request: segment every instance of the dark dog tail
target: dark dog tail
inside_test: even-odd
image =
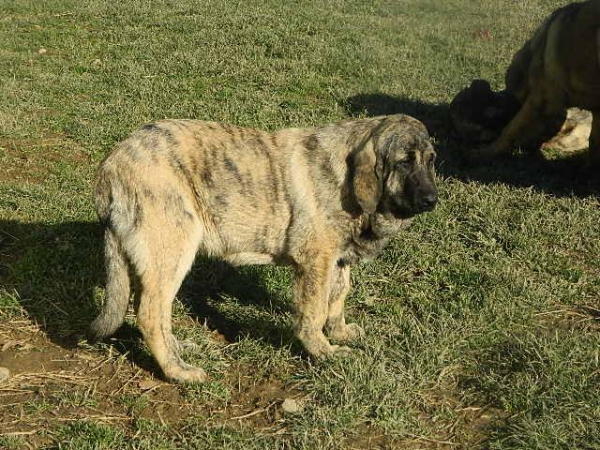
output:
[[[90,341],[95,342],[114,334],[123,323],[128,308],[131,289],[129,270],[129,263],[118,236],[111,227],[110,220],[112,205],[113,193],[108,178],[100,174],[95,194],[95,201],[100,219],[105,225],[105,258],[106,280],[106,296],[104,304],[99,315],[90,326],[88,337]]]

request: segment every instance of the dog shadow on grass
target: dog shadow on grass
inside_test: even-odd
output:
[[[58,224],[28,223],[0,220],[0,317],[18,317],[19,307],[42,329],[51,342],[67,349],[75,349],[85,338],[87,328],[98,313],[104,290],[103,230],[97,222],[66,222]],[[285,318],[286,302],[264,284],[269,280],[260,269],[238,270],[223,263],[199,258],[193,269],[184,282],[178,297],[184,304],[192,317],[196,317],[201,324],[206,323],[211,330],[216,330],[231,342],[246,336],[278,345],[286,341],[291,333],[287,325],[273,322],[272,317]],[[135,326],[125,323],[112,339],[108,342],[142,368],[157,373],[158,369],[142,344],[141,334]],[[227,300],[227,308],[220,308],[220,299]]]
[[[198,322],[207,323],[210,329],[218,331],[230,342],[234,342],[245,335],[280,347],[283,342],[292,341],[292,329],[285,320],[292,308],[288,299],[291,288],[291,278],[284,268],[267,267],[263,266],[233,267],[224,261],[198,257],[191,272],[183,283],[179,293],[179,298],[190,313]]]
[[[519,155],[501,157],[491,162],[479,165],[465,162],[465,145],[453,138],[450,124],[449,107],[447,103],[432,104],[404,97],[395,97],[380,93],[364,93],[347,98],[340,102],[350,116],[374,116],[403,113],[414,117],[423,122],[435,140],[435,147],[438,154],[438,160],[436,164],[437,172],[445,178],[452,178],[467,182],[473,181],[487,184],[500,183],[523,188],[530,188],[559,197],[576,195],[582,197],[597,195],[600,191],[600,178],[586,163],[586,152],[574,154],[563,158],[549,160],[533,156]]]

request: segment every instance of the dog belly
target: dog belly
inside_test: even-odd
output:
[[[224,258],[227,262],[234,266],[253,265],[266,265],[275,264],[275,259],[273,255],[267,254],[247,252],[239,253],[226,255]]]
[[[221,256],[231,264],[237,266],[258,264],[260,265],[278,263],[278,259],[285,253],[286,237],[286,231],[289,220],[286,210],[282,207],[282,212],[279,216],[269,214],[264,211],[254,211],[253,214],[243,215],[228,214],[215,218],[215,232],[218,237],[218,241],[222,243],[222,249],[220,254],[214,254],[214,256]]]

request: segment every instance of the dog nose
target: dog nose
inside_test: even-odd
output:
[[[425,210],[432,210],[435,206],[437,204],[437,200],[438,200],[437,194],[433,193],[431,193],[423,196],[421,202],[422,208]]]

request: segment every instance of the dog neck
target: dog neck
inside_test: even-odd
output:
[[[378,255],[389,241],[389,237],[377,235],[372,225],[373,215],[368,215],[364,214],[355,220],[353,229],[342,253],[340,260],[341,264],[355,264],[359,262],[372,259]]]

